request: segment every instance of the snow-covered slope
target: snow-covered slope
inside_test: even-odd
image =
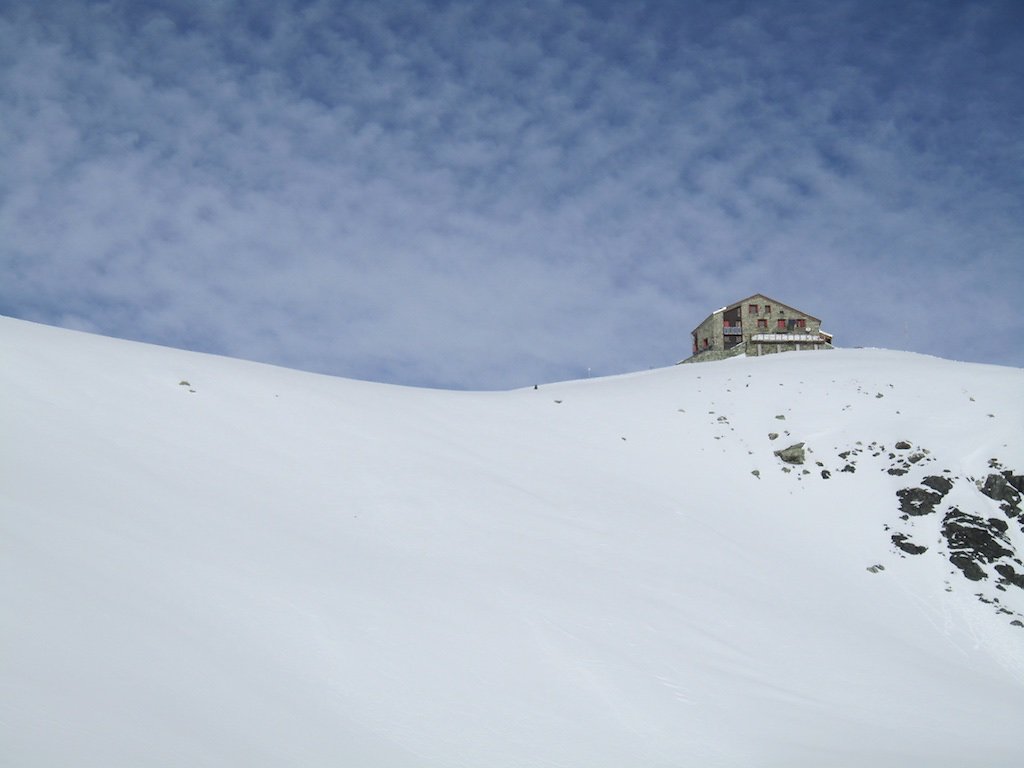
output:
[[[30,766],[1016,766],[1024,763],[1019,724],[1024,708],[1024,540],[1017,490],[1024,467],[1024,371],[878,350],[842,350],[723,361],[500,393],[430,391],[344,380],[0,319],[0,705],[0,757],[5,765]],[[804,442],[804,464],[787,463],[774,452]]]

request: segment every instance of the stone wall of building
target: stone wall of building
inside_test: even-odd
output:
[[[724,347],[724,339],[721,313],[714,313],[708,318],[695,330],[696,348],[695,354],[700,354],[710,351],[722,351]],[[705,340],[708,341],[705,347]]]
[[[753,342],[753,336],[760,334],[784,335],[788,334],[817,336],[820,332],[820,320],[787,306],[782,305],[763,295],[758,294],[726,307],[712,314],[692,332],[692,356],[684,362],[696,362],[725,359],[739,354],[755,355],[794,350],[831,348],[831,344],[794,341]],[[779,328],[780,321],[784,321],[784,326]],[[728,348],[728,343],[736,343]],[[726,332],[735,329],[733,333]]]
[[[711,349],[700,352],[680,362],[685,363],[704,362],[720,360],[744,354],[745,349],[745,345],[742,343],[728,350],[719,350]]]

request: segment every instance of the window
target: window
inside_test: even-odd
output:
[[[748,315],[758,315],[758,305],[754,304],[750,304],[748,307]]]
[[[764,311],[766,315],[770,315],[771,313],[771,305],[765,305]]]
[[[787,329],[786,328],[786,320],[782,318],[781,318],[777,320],[777,328],[783,330]]]
[[[768,325],[767,324],[767,319],[758,319],[757,322],[757,328],[762,329],[767,329]]]
[[[796,327],[799,329],[805,329],[806,327],[806,323],[805,319],[796,319]]]
[[[709,342],[708,338],[704,338],[703,341],[703,348],[707,350],[709,346]]]

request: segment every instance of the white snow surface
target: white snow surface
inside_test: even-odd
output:
[[[78,333],[0,317],[0,763],[12,766],[834,766],[1024,766],[1024,629],[1010,622],[1024,612],[1024,589],[965,580],[941,549],[939,514],[906,523],[929,552],[905,556],[889,539],[901,523],[896,491],[943,470],[967,480],[950,494],[962,509],[1000,518],[999,504],[973,489],[993,459],[1024,473],[1024,371],[875,349],[783,353],[501,392],[447,392],[348,380]],[[900,478],[886,473],[888,451],[901,439],[928,450],[928,459]],[[807,464],[786,471],[774,451],[800,441],[810,449]],[[865,449],[853,474],[836,455],[858,443],[885,446],[878,458]],[[1023,553],[1024,535],[1012,520],[1007,535]]]

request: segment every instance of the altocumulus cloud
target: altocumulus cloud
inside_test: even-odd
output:
[[[728,2],[251,2],[46,2],[3,6],[0,28],[0,313],[56,324],[354,377],[422,385],[494,388],[668,364],[688,354],[690,328],[722,304],[759,290],[823,316],[841,344],[906,348],[953,358],[1024,365],[1020,291],[1024,283],[1024,6],[1017,2]]]

